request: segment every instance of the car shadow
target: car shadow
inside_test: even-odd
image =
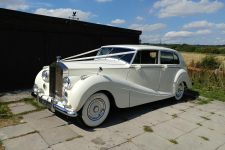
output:
[[[181,101],[177,101],[172,98],[166,99],[137,106],[129,108],[122,108],[124,109],[118,108],[112,107],[112,108],[108,117],[103,124],[96,128],[104,128],[116,125],[136,118],[140,116],[155,110],[170,106],[180,103],[183,103],[192,101],[196,99],[199,95],[199,93],[194,91],[190,91],[190,90],[187,92],[186,93]],[[95,130],[95,128],[91,128],[86,126],[82,123],[81,119],[77,118],[71,118],[61,114],[57,113],[56,114],[57,116],[64,120],[68,122],[68,124],[72,124],[82,129],[90,132],[94,132]]]

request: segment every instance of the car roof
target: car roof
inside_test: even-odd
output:
[[[159,46],[147,45],[108,45],[106,46],[101,46],[104,48],[110,47],[125,48],[133,49],[137,51],[140,50],[162,50],[173,51],[177,51],[169,48]]]

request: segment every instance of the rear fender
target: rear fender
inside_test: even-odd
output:
[[[189,89],[193,87],[192,86],[190,79],[186,70],[184,69],[180,69],[177,73],[174,79],[173,90],[173,94],[175,94],[176,88],[177,83],[181,82],[185,82],[188,89],[189,87]]]

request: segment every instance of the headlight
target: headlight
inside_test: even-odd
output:
[[[33,87],[33,91],[36,95],[38,92],[38,87],[35,83]]]
[[[49,71],[48,70],[44,70],[42,73],[42,78],[45,82],[49,82]]]
[[[71,89],[72,85],[71,87],[71,81],[69,77],[64,77],[63,80],[63,85],[67,90]]]

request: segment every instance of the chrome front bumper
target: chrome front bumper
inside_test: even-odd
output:
[[[63,105],[59,105],[58,101],[51,97],[42,96],[38,96],[38,94],[36,94],[33,92],[30,94],[37,99],[36,100],[40,103],[44,105],[48,108],[53,112],[57,111],[67,116],[72,117],[77,117],[77,112],[67,108],[63,107]],[[49,102],[50,101],[52,102]]]

